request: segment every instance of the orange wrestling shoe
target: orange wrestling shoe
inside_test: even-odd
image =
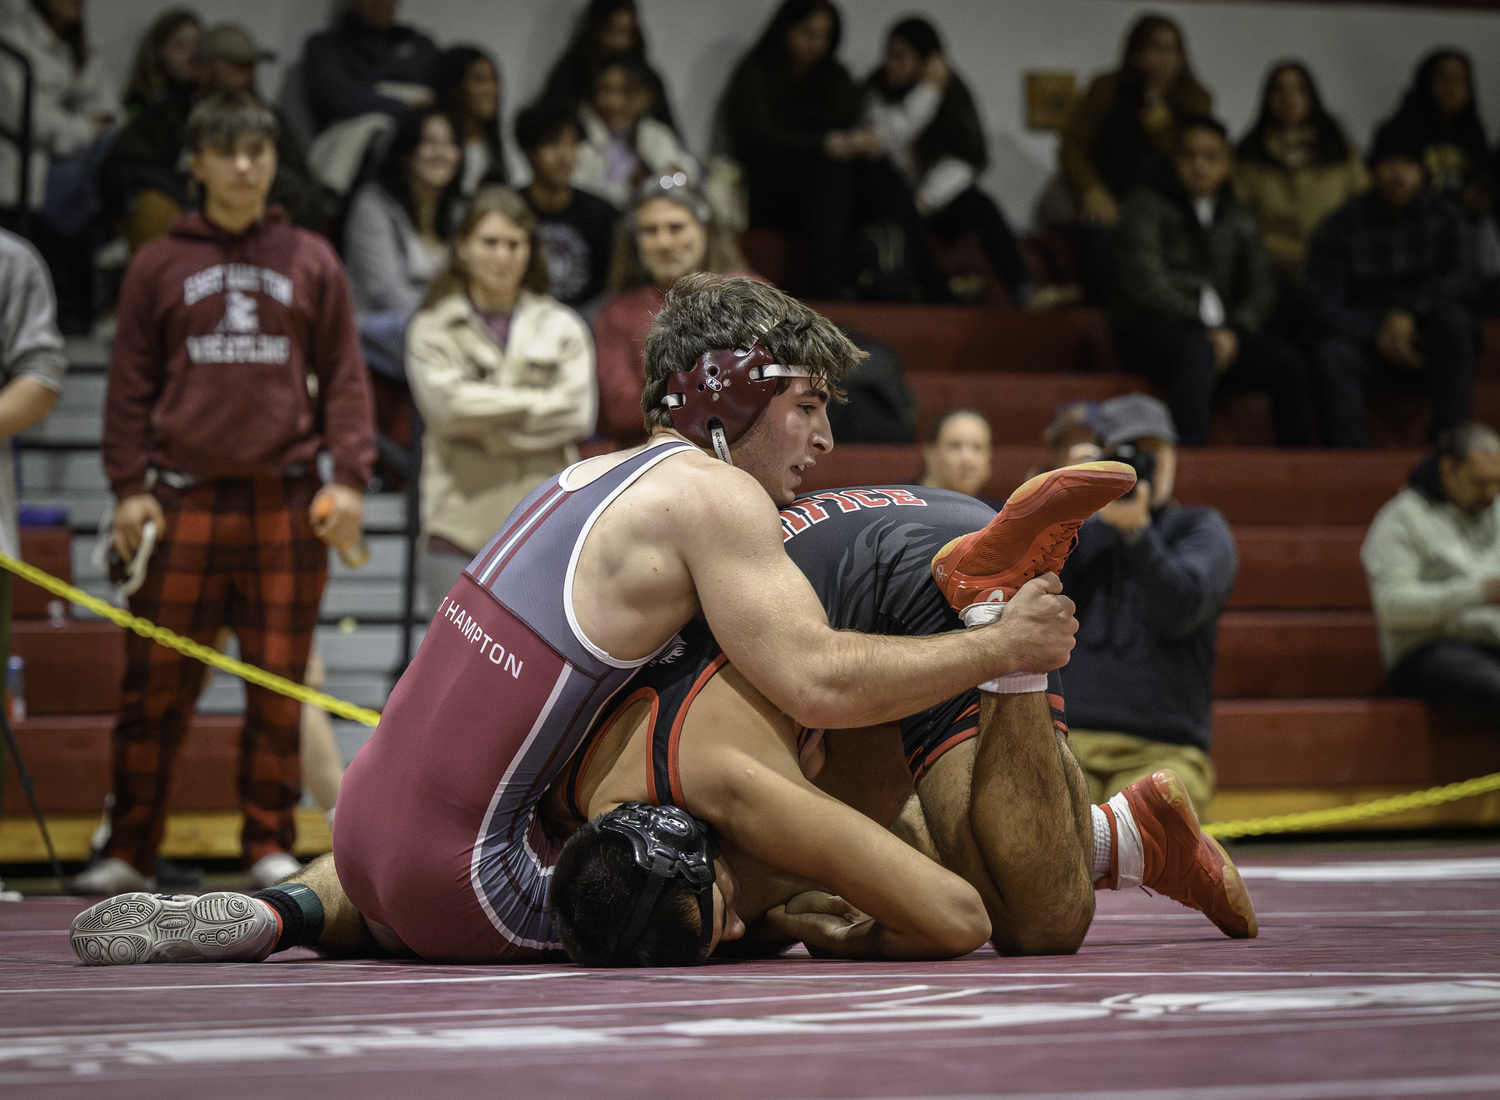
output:
[[[952,541],[934,556],[931,566],[934,578],[952,607],[960,611],[975,603],[998,603],[1011,599],[1019,588],[1037,575],[1060,569],[1077,542],[1077,532],[1082,522],[1102,507],[1129,491],[1137,481],[1132,467],[1116,461],[1097,461],[1060,468],[1031,478],[1013,492],[1000,512],[985,528]]]
[[[1247,887],[1229,856],[1215,839],[1203,833],[1183,782],[1175,772],[1164,768],[1126,788],[1116,799],[1123,797],[1136,826],[1145,865],[1140,884],[1204,914],[1225,934],[1233,938],[1254,938],[1259,929]],[[1110,820],[1115,843],[1110,875],[1099,883],[1101,888],[1118,888],[1122,823],[1113,800],[1103,807]]]

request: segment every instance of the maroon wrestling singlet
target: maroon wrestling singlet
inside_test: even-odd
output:
[[[585,638],[573,615],[572,588],[579,552],[594,522],[618,495],[661,460],[694,448],[678,440],[647,448],[582,488],[568,490],[569,468],[524,499],[443,600],[416,656],[390,696],[378,729],[348,768],[341,789],[334,834],[335,861],[341,884],[362,915],[389,927],[419,956],[433,960],[491,962],[565,957],[548,918],[545,898],[561,843],[543,835],[535,811],[547,788],[567,763],[598,713],[649,657],[629,662],[615,660]]]

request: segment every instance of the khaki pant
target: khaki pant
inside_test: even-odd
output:
[[[1069,734],[1069,741],[1088,782],[1091,801],[1101,803],[1128,786],[1162,768],[1170,768],[1181,777],[1197,812],[1201,815],[1213,797],[1216,785],[1216,772],[1208,756],[1198,747],[1153,741],[1122,733],[1080,729],[1073,726]]]

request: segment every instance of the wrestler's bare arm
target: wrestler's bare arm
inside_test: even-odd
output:
[[[950,958],[972,952],[988,940],[992,928],[979,895],[966,881],[919,853],[869,819],[799,779],[778,772],[736,749],[717,755],[717,775],[689,777],[685,766],[683,782],[719,808],[717,826],[738,848],[788,874],[820,884],[872,918],[848,924],[838,936],[813,945],[844,957],[899,959]],[[769,915],[772,927],[801,939],[806,933]]]
[[[781,873],[798,893],[814,882],[840,896],[872,919],[833,920],[833,933],[813,924],[768,919],[772,927],[829,953],[858,958],[945,958],[968,953],[989,939],[990,924],[979,894],[965,881],[907,845],[872,820],[813,787],[802,774],[791,746],[789,724],[729,665],[694,700],[678,744],[681,785],[691,812],[714,825],[728,846]]]
[[[999,623],[979,629],[921,638],[879,636],[833,630],[812,587],[784,552],[778,513],[764,491],[749,476],[707,460],[680,478],[679,520],[669,532],[693,580],[704,615],[731,661],[782,710],[809,727],[845,728],[893,721],[938,703],[992,677],[1018,671],[1045,672],[1065,664],[1073,645],[1073,606],[1052,574],[1029,583],[1013,600]]]

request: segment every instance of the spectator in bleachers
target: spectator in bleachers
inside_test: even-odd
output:
[[[664,82],[649,62],[638,10],[634,0],[591,0],[579,16],[568,46],[549,74],[540,99],[558,101],[577,109],[586,104],[594,94],[596,76],[604,58],[627,55],[639,62],[646,72],[651,92],[650,116],[675,130],[675,121]]]
[[[1449,47],[1431,52],[1419,65],[1394,120],[1420,137],[1430,193],[1449,197],[1468,218],[1477,218],[1491,212],[1494,182],[1490,174],[1489,146],[1476,101],[1471,63],[1466,53]]]
[[[1276,285],[1255,218],[1233,195],[1229,182],[1234,159],[1222,124],[1204,115],[1180,120],[1172,169],[1135,190],[1125,204],[1114,240],[1115,275],[1111,301],[1116,340],[1123,361],[1165,391],[1184,445],[1208,444],[1213,394],[1263,390],[1271,394],[1276,438],[1279,445],[1307,445],[1311,439],[1311,411],[1306,366],[1296,346],[1263,330],[1276,305]]]
[[[395,379],[402,377],[406,326],[423,301],[429,284],[449,260],[447,240],[461,198],[459,191],[463,154],[452,119],[438,107],[415,108],[401,118],[375,178],[362,185],[354,195],[344,226],[344,259],[369,367]]]
[[[1111,273],[1109,232],[1120,219],[1122,205],[1130,192],[1162,170],[1172,154],[1182,117],[1206,115],[1212,110],[1212,96],[1198,81],[1187,59],[1183,35],[1177,24],[1164,16],[1149,13],[1139,18],[1128,31],[1119,68],[1095,78],[1074,108],[1062,132],[1058,149],[1060,178],[1077,206],[1080,275],[1092,297],[1102,297]]]
[[[1406,487],[1376,515],[1361,551],[1380,633],[1381,650],[1391,687],[1399,694],[1418,697],[1468,721],[1500,730],[1500,436],[1488,425],[1468,422],[1442,434],[1436,453],[1419,464]]]
[[[17,524],[18,498],[13,455],[13,437],[46,417],[56,405],[67,367],[63,341],[56,324],[55,301],[47,270],[36,250],[20,237],[0,229],[0,445],[0,551],[18,559],[21,555]],[[10,655],[12,611],[12,574],[0,570],[0,667],[4,667]],[[5,789],[8,754],[0,744],[0,796]],[[0,879],[0,900],[16,900],[8,896]]]
[[[1077,401],[1062,406],[1056,410],[1052,419],[1042,433],[1042,440],[1051,451],[1051,463],[1033,470],[1032,475],[1051,469],[1098,459],[1102,452],[1097,443],[1097,421],[1100,407],[1093,401]]]
[[[976,185],[988,164],[987,142],[974,99],[966,83],[949,68],[938,33],[928,20],[914,17],[901,20],[888,33],[884,63],[866,79],[863,121],[913,188],[916,205],[930,231],[951,242],[972,233],[977,237],[994,272],[1015,304],[1027,307],[1037,292],[1009,225],[995,200]]]
[[[464,152],[464,168],[460,183],[463,196],[471,195],[482,185],[508,183],[508,168],[501,129],[502,84],[498,64],[491,54],[475,46],[458,46],[443,50],[434,61],[430,75],[436,106],[445,111],[457,123]]]
[[[811,291],[816,296],[848,299],[857,297],[856,271],[850,260],[850,242],[859,223],[871,218],[892,222],[900,228],[907,265],[921,293],[931,301],[952,300],[947,281],[940,270],[910,189],[871,131],[858,128],[861,92],[836,56],[841,38],[842,18],[829,0],[784,0],[758,41],[735,69],[722,103],[732,150],[743,168],[748,189],[750,226],[774,229],[806,243],[810,259]]]
[[[930,426],[923,450],[924,469],[918,483],[924,486],[949,490],[972,496],[997,509],[1004,503],[981,493],[992,473],[992,429],[987,419],[979,411],[969,408],[952,408],[941,414]]]
[[[1473,287],[1465,266],[1463,225],[1454,205],[1427,192],[1424,135],[1402,122],[1391,122],[1378,130],[1370,157],[1375,189],[1348,202],[1321,224],[1311,243],[1307,275],[1313,294],[1313,308],[1321,333],[1313,355],[1324,420],[1325,443],[1335,446],[1369,446],[1371,441],[1365,419],[1365,400],[1370,383],[1378,377],[1397,377],[1422,383],[1431,402],[1433,435],[1467,420],[1476,351],[1476,327],[1465,301]]]
[[[618,209],[625,207],[643,178],[679,174],[696,187],[699,175],[698,161],[685,150],[672,128],[650,116],[650,106],[654,93],[645,63],[629,55],[619,55],[600,62],[590,100],[577,110],[582,126],[572,184],[605,199]]]
[[[429,291],[426,304],[410,323],[406,372],[425,425],[421,482],[424,587],[433,608],[525,494],[579,458],[576,444],[592,433],[598,411],[593,344],[583,320],[547,294],[547,276],[536,219],[521,197],[507,188],[489,187],[474,195],[457,229],[449,263]]]
[[[645,440],[647,435],[641,401],[646,379],[644,359],[644,339],[672,284],[683,275],[703,271],[723,274],[750,275],[732,234],[718,222],[710,204],[698,190],[669,179],[646,181],[632,210],[622,220],[617,233],[609,285],[613,294],[592,320],[597,354],[600,403],[598,434],[625,447]]]
[[[1239,145],[1234,180],[1237,197],[1257,215],[1265,248],[1279,271],[1291,281],[1302,281],[1312,234],[1323,219],[1350,199],[1369,190],[1369,175],[1362,157],[1350,143],[1338,121],[1326,111],[1310,71],[1298,61],[1276,64],[1266,78],[1257,120]]]
[[[564,304],[589,311],[589,306],[603,293],[610,266],[619,211],[604,199],[572,186],[571,178],[575,167],[581,127],[573,108],[559,100],[544,100],[520,112],[515,121],[516,141],[530,164],[532,180],[521,194],[540,222],[540,235],[553,297]]]
[[[121,110],[116,84],[84,31],[84,0],[0,0],[0,36],[29,59],[33,76],[31,173],[29,183],[29,203],[36,210],[48,200],[55,204],[68,201],[64,192],[76,184],[92,152],[97,160],[99,143],[120,120]],[[18,205],[19,155],[13,142],[0,138],[0,208],[13,209]],[[0,66],[0,116],[13,123],[19,118],[22,87],[20,69],[11,63]],[[58,179],[52,169],[80,165],[68,178]]]
[[[161,98],[188,97],[194,81],[193,63],[203,26],[197,14],[185,8],[174,8],[166,11],[156,19],[139,45],[123,97],[126,116],[133,119],[146,107]]]
[[[1199,813],[1213,796],[1217,776],[1210,760],[1212,692],[1217,621],[1234,583],[1238,562],[1233,537],[1222,515],[1209,507],[1179,505],[1172,499],[1176,464],[1176,435],[1167,408],[1155,398],[1139,393],[1109,399],[1099,406],[1098,428],[1105,455],[1130,463],[1140,479],[1132,493],[1106,506],[1080,527],[1078,543],[1060,574],[1066,593],[1077,603],[1078,639],[1065,674],[1071,745],[1088,781],[1092,802],[1101,802],[1162,766],[1180,774]]]
[[[438,49],[430,37],[412,27],[394,22],[399,0],[344,0],[344,9],[332,28],[307,39],[303,60],[303,77],[309,106],[319,131],[331,124],[369,113],[381,113],[399,119],[409,108],[433,102],[428,79]]]
[[[59,328],[67,335],[89,332],[103,291],[91,264],[93,254],[110,240],[110,228],[96,184],[97,167],[107,151],[121,116],[118,88],[86,33],[84,0],[0,0],[0,36],[29,59],[33,81],[30,160],[27,206],[34,214],[26,231],[48,265],[57,299]],[[15,212],[20,204],[20,155],[14,141],[0,137],[0,210]],[[0,116],[10,125],[20,125],[22,100],[22,69],[8,60],[0,65]]]
[[[371,398],[342,267],[326,239],[289,225],[281,209],[266,204],[275,171],[275,116],[252,96],[242,93],[213,96],[196,106],[186,129],[193,174],[205,191],[202,212],[178,218],[168,236],[145,247],[129,266],[122,289],[104,415],[102,458],[115,497],[112,548],[127,563],[136,556],[148,521],[160,535],[140,589],[129,599],[131,612],[206,645],[222,623],[234,626],[246,662],[302,683],[327,573],[328,549],[351,549],[361,538],[364,491],[375,452]],[[114,733],[115,798],[105,859],[73,881],[76,892],[111,894],[145,887],[155,869],[173,763],[192,716],[205,668],[194,660],[130,633],[120,715]],[[248,683],[238,782],[245,818],[242,853],[253,885],[263,887],[294,873],[295,809],[300,799],[299,702]],[[315,461],[322,450],[332,455],[333,481],[320,486]]]
[[[260,49],[248,31],[234,24],[222,24],[199,36],[191,64],[192,80],[186,85],[170,80],[120,133],[100,168],[99,187],[112,209],[125,216],[125,235],[132,253],[147,242],[165,236],[173,218],[194,204],[193,183],[182,156],[188,117],[196,103],[215,94],[243,92],[255,96],[255,66],[273,55]],[[277,172],[270,196],[296,223],[317,229],[329,210],[309,172],[302,151],[278,110],[272,109],[277,118]]]

